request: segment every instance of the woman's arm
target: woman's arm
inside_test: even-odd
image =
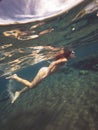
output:
[[[49,65],[48,70],[47,76],[51,71],[52,70],[58,66],[56,65],[59,65],[61,63],[66,63],[67,61],[67,59],[65,58],[63,58],[56,61],[54,61]]]
[[[66,63],[67,61],[67,59],[65,58],[61,58],[61,59],[54,61],[53,64],[56,65],[62,63]]]

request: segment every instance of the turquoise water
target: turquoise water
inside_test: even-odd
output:
[[[18,25],[14,25],[2,26],[0,28],[0,68],[0,130],[15,130],[19,129],[28,130],[66,130],[98,130],[98,75],[98,17],[96,17],[96,12],[91,14],[87,15],[80,19],[72,22],[72,20],[76,14],[80,7],[78,7],[68,12],[68,14],[63,14],[54,18],[49,19],[41,22],[30,23]],[[68,62],[66,66],[54,74],[50,76],[35,88],[21,95],[14,104],[11,104],[10,96],[17,90],[19,90],[25,86],[13,80],[6,80],[5,77],[11,74],[16,73],[20,76],[26,79],[31,80],[33,79],[39,69],[43,66],[47,66],[50,64],[46,61],[52,60],[48,58],[52,52],[45,49],[40,51],[33,47],[44,46],[48,46],[63,47],[69,45],[73,47],[76,53],[76,58]],[[6,33],[10,34],[8,37],[3,33],[7,31],[11,31]],[[33,26],[39,23],[39,26],[35,28]],[[33,35],[37,35],[39,36],[33,39]],[[46,30],[49,30],[45,33],[41,33]],[[26,32],[23,36],[21,32]],[[17,36],[17,30],[20,31]],[[14,30],[16,32],[11,32]]]

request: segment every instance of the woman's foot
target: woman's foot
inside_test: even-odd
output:
[[[13,74],[13,75],[6,77],[6,79],[15,79],[16,76],[17,78],[17,74]]]
[[[16,91],[14,96],[11,102],[12,103],[14,103],[19,96],[20,96],[20,92]]]

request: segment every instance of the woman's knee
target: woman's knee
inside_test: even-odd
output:
[[[32,83],[28,84],[28,87],[31,88],[32,88]]]
[[[25,85],[29,88],[32,88],[32,83],[31,82],[27,82]]]

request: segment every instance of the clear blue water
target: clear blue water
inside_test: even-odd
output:
[[[19,25],[19,24],[14,25],[2,26],[0,28],[0,91],[0,130],[15,130],[19,129],[28,130],[66,130],[98,130],[98,75],[98,18],[95,12],[91,14],[87,15],[80,19],[72,22],[72,20],[78,11],[79,7],[78,7],[68,12],[68,14],[64,14],[47,20],[41,22],[36,22],[24,24]],[[13,105],[11,102],[10,95],[16,91],[24,87],[23,85],[13,80],[6,80],[5,77],[11,74],[16,73],[20,76],[26,79],[31,80],[34,78],[38,70],[43,66],[48,66],[49,57],[52,52],[45,49],[37,53],[39,50],[33,47],[44,46],[48,46],[63,47],[69,45],[73,47],[76,53],[76,58],[68,62],[67,66],[54,74],[50,76],[35,88],[21,95]],[[8,36],[3,33],[7,31],[11,32],[4,33],[12,34]],[[39,27],[33,28],[35,24],[39,24]],[[31,36],[38,35],[38,37],[34,38]],[[24,36],[22,33],[28,31]],[[48,30],[45,34],[42,32]],[[15,33],[12,32],[14,29]],[[20,31],[20,33],[17,32]]]

